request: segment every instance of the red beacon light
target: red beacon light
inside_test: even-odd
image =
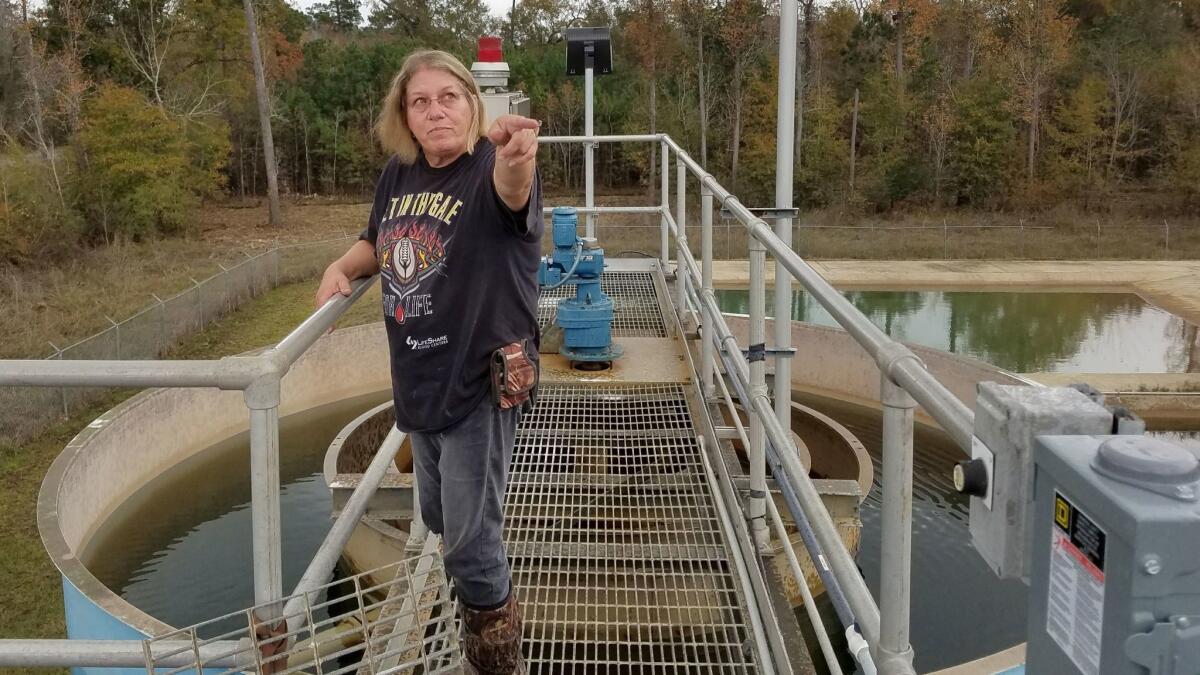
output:
[[[478,39],[477,57],[476,61],[482,63],[499,63],[504,62],[502,48],[502,38],[497,36],[483,36]]]
[[[489,91],[503,91],[508,87],[509,65],[503,61],[502,38],[497,36],[482,36],[478,39],[477,60],[471,65],[471,72],[478,85],[485,93]]]

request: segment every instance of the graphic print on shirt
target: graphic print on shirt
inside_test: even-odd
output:
[[[399,324],[434,314],[434,300],[431,288],[434,276],[447,276],[448,263],[447,254],[456,229],[455,217],[463,207],[463,201],[441,192],[406,193],[389,201],[387,211],[381,219],[376,246],[376,252],[384,285],[384,312]]]

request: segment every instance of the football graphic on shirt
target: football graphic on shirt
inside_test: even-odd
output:
[[[416,254],[412,240],[405,236],[395,244],[393,251],[394,270],[397,278],[401,283],[407,283],[416,275],[418,265]]]

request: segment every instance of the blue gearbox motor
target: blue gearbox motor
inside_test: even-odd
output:
[[[573,207],[555,207],[552,217],[552,232],[554,247],[552,254],[542,259],[538,275],[539,283],[545,291],[570,283],[576,286],[576,295],[559,300],[556,315],[556,324],[563,329],[563,345],[559,352],[571,362],[611,362],[622,354],[622,347],[612,344],[611,329],[614,316],[612,300],[602,292],[600,279],[604,266],[604,252],[594,240],[577,237],[578,215]]]

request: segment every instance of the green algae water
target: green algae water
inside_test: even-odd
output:
[[[909,291],[852,291],[843,293],[851,303],[894,339],[970,356],[1015,373],[1054,372],[1111,373],[1175,373],[1200,371],[1200,344],[1196,326],[1133,295],[1099,293]],[[838,325],[808,293],[796,292],[792,304],[792,319],[827,326]],[[748,314],[748,290],[717,290],[717,300],[723,312]],[[767,315],[773,315],[772,293],[768,291]]]
[[[126,501],[98,532],[81,558],[97,579],[139,609],[172,626],[183,627],[243,610],[254,605],[249,471],[250,453],[248,433],[241,433],[166,471]],[[280,494],[283,587],[290,594],[331,526],[331,498],[321,473],[324,454],[337,433],[358,415],[389,397],[387,392],[348,399],[280,419]]]

